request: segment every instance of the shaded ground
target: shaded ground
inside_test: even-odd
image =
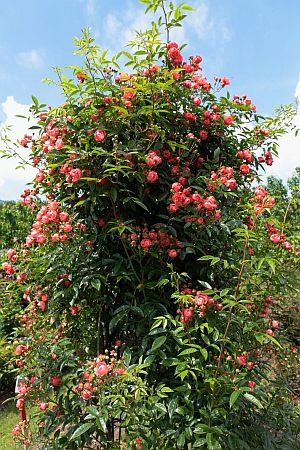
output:
[[[3,396],[0,400],[0,442],[1,450],[19,450],[22,448],[16,445],[11,435],[12,428],[18,423],[19,419],[19,413],[15,406],[14,401],[10,401],[6,403],[2,403],[7,399]]]

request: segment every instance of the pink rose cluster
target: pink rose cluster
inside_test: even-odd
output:
[[[183,307],[177,310],[177,313],[180,314],[180,322],[184,323],[188,323],[192,319],[195,314],[199,317],[203,318],[212,308],[218,311],[222,309],[223,305],[218,301],[214,299],[210,296],[206,294],[201,291],[197,291],[189,286],[184,286],[181,290],[181,294],[189,296],[188,302],[190,306],[188,307]]]
[[[177,43],[173,42],[167,44],[167,56],[170,62],[175,66],[180,66],[183,61],[183,57],[178,47],[179,47]]]
[[[89,361],[87,364],[87,368],[83,375],[82,379],[79,382],[75,388],[74,391],[81,396],[81,398],[87,401],[95,394],[100,386],[112,377],[126,374],[126,370],[121,359],[117,359],[117,353],[115,349],[110,352],[110,356],[106,355],[100,355],[93,361]]]
[[[185,218],[185,222],[194,222],[203,225],[205,218],[210,217],[217,220],[221,217],[220,212],[221,211],[217,211],[217,202],[214,196],[205,194],[200,195],[197,191],[192,192],[192,188],[189,187],[185,188],[183,184],[179,182],[172,183],[171,191],[171,195],[170,202],[168,209],[170,214],[175,214],[178,210],[183,209],[185,213],[187,209],[191,215],[195,215],[196,217],[189,216]]]
[[[222,166],[216,173],[214,170],[211,174],[211,176],[207,186],[207,189],[211,192],[215,192],[216,188],[221,184],[225,185],[226,188],[232,191],[236,190],[237,183],[236,179],[234,177],[234,170],[232,167],[228,167]]]
[[[238,104],[236,105],[241,105],[249,107],[251,107],[251,109],[255,114],[256,110],[256,106],[253,104],[251,99],[247,98],[247,96],[246,95],[242,96],[234,95],[233,98],[233,103]]]
[[[281,244],[282,248],[287,251],[290,252],[295,252],[292,245],[289,241],[286,240],[286,235],[274,226],[274,222],[270,221],[266,223],[266,228],[270,239],[273,244],[278,245],[276,244]],[[297,253],[296,251],[296,255],[298,256]]]
[[[254,189],[254,197],[252,201],[254,205],[254,212],[257,216],[261,214],[266,210],[271,209],[275,204],[275,199],[269,195],[268,194],[266,190],[262,187],[258,187]]]
[[[73,228],[69,214],[61,209],[58,202],[54,201],[41,207],[36,216],[36,219],[32,226],[31,232],[26,239],[26,246],[29,247],[35,243],[42,244],[49,240],[55,242],[63,242],[69,239],[69,235],[73,230]]]
[[[54,150],[58,151],[62,150],[64,145],[64,141],[68,132],[68,128],[65,123],[64,126],[60,127],[57,126],[55,121],[50,121],[48,125],[45,127],[45,131],[42,135],[40,140],[42,145],[42,150],[44,154],[48,154],[49,152]],[[47,116],[43,115],[41,118],[42,120],[46,120]]]
[[[183,61],[184,59],[180,51],[179,46],[176,42],[169,42],[166,47],[167,47],[167,56],[168,60],[173,68],[182,67],[183,73],[187,74],[191,74],[201,69],[200,64],[202,61],[202,57],[198,55],[190,57],[188,63]],[[180,79],[180,72],[173,72],[174,79]]]
[[[35,303],[36,307],[37,307],[42,311],[44,312],[46,308],[46,305],[49,299],[49,295],[47,293],[40,290],[35,293],[37,294],[31,295],[30,289],[25,289],[23,297],[23,299],[29,302],[33,299],[33,300]]]
[[[75,183],[79,181],[82,178],[83,174],[81,169],[79,168],[74,168],[70,166],[67,164],[63,164],[61,167],[59,172],[62,174],[65,174],[67,184],[68,183]]]
[[[33,188],[35,189],[25,189],[23,193],[21,195],[21,205],[24,206],[29,206],[33,211],[34,207],[34,200],[35,196],[39,193],[39,189],[37,188]]]
[[[236,363],[240,366],[244,366],[248,368],[248,369],[252,369],[254,365],[254,362],[252,361],[248,361],[249,355],[250,354],[246,351],[245,350],[242,354],[238,355],[237,355],[236,359]]]
[[[28,147],[33,141],[33,137],[30,135],[25,134],[23,138],[20,141],[20,145],[24,147],[24,148],[28,148]]]
[[[169,257],[173,258],[177,257],[184,247],[182,243],[177,239],[159,226],[155,229],[150,229],[150,231],[146,225],[143,229],[137,227],[132,230],[132,233],[124,234],[124,238],[130,241],[130,245],[133,247],[139,246],[145,252],[156,249],[160,253],[166,252]]]

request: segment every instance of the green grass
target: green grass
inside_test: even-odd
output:
[[[0,407],[0,446],[1,450],[17,450],[21,449],[21,446],[15,444],[13,439],[11,435],[12,428],[19,422],[19,413],[15,406],[14,402],[10,402]]]

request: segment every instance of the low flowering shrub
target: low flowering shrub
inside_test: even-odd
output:
[[[33,217],[33,215],[30,209],[22,207],[22,206],[19,202],[7,201],[0,202],[0,248],[2,251],[7,250],[11,247],[16,243],[22,243],[26,236],[30,227]]]
[[[216,77],[212,83],[202,74],[202,56],[185,57],[185,49],[168,38],[172,28],[180,25],[189,7],[182,2],[177,8],[160,0],[142,0],[148,11],[163,12],[156,26],[138,34],[130,52],[121,52],[110,60],[96,47],[87,30],[76,42],[77,52],[86,61],[82,67],[73,67],[73,74],[69,78],[60,71],[58,84],[67,100],[62,105],[48,109],[33,98],[32,112],[38,123],[38,130],[20,140],[31,164],[38,170],[31,190],[23,194],[23,201],[36,215],[25,242],[10,251],[2,267],[10,292],[7,297],[18,303],[19,332],[24,338],[16,348],[16,364],[23,378],[16,405],[28,415],[12,432],[30,449],[33,444],[45,449],[111,448],[144,449],[247,449],[296,448],[297,395],[277,371],[283,356],[297,358],[279,314],[276,301],[291,293],[291,274],[279,275],[282,263],[294,268],[299,260],[299,237],[283,225],[288,217],[271,218],[277,201],[266,187],[258,185],[260,167],[272,164],[278,138],[294,115],[291,107],[282,108],[274,119],[259,117],[250,99],[223,92],[230,83],[228,77]],[[159,26],[167,31],[167,44],[161,40]]]

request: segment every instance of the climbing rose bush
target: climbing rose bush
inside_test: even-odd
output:
[[[16,349],[16,364],[22,377],[16,401],[24,419],[12,431],[28,448],[38,444],[43,449],[114,448],[143,449],[197,448],[218,449],[280,448],[282,442],[294,449],[296,432],[294,425],[296,398],[280,380],[274,367],[284,345],[287,353],[297,358],[272,307],[289,283],[278,277],[277,268],[283,260],[295,265],[299,257],[299,241],[272,223],[270,217],[276,200],[259,183],[259,171],[265,164],[271,165],[276,154],[276,142],[293,113],[291,108],[280,109],[275,119],[259,117],[251,100],[225,91],[230,82],[226,76],[209,81],[202,72],[202,57],[198,55],[188,57],[180,44],[169,40],[169,32],[181,23],[188,8],[183,2],[177,7],[159,0],[142,0],[148,11],[162,11],[162,15],[150,30],[138,33],[131,52],[121,52],[110,60],[105,52],[100,51],[87,31],[76,42],[76,53],[84,59],[84,66],[72,67],[73,74],[58,70],[58,85],[66,101],[58,107],[48,108],[33,98],[32,112],[39,124],[19,141],[24,152],[37,171],[32,187],[22,195],[22,202],[34,212],[35,218],[24,244],[10,250],[2,267],[7,281],[21,307],[18,317],[23,342]],[[167,43],[160,39],[160,26],[167,31]]]

